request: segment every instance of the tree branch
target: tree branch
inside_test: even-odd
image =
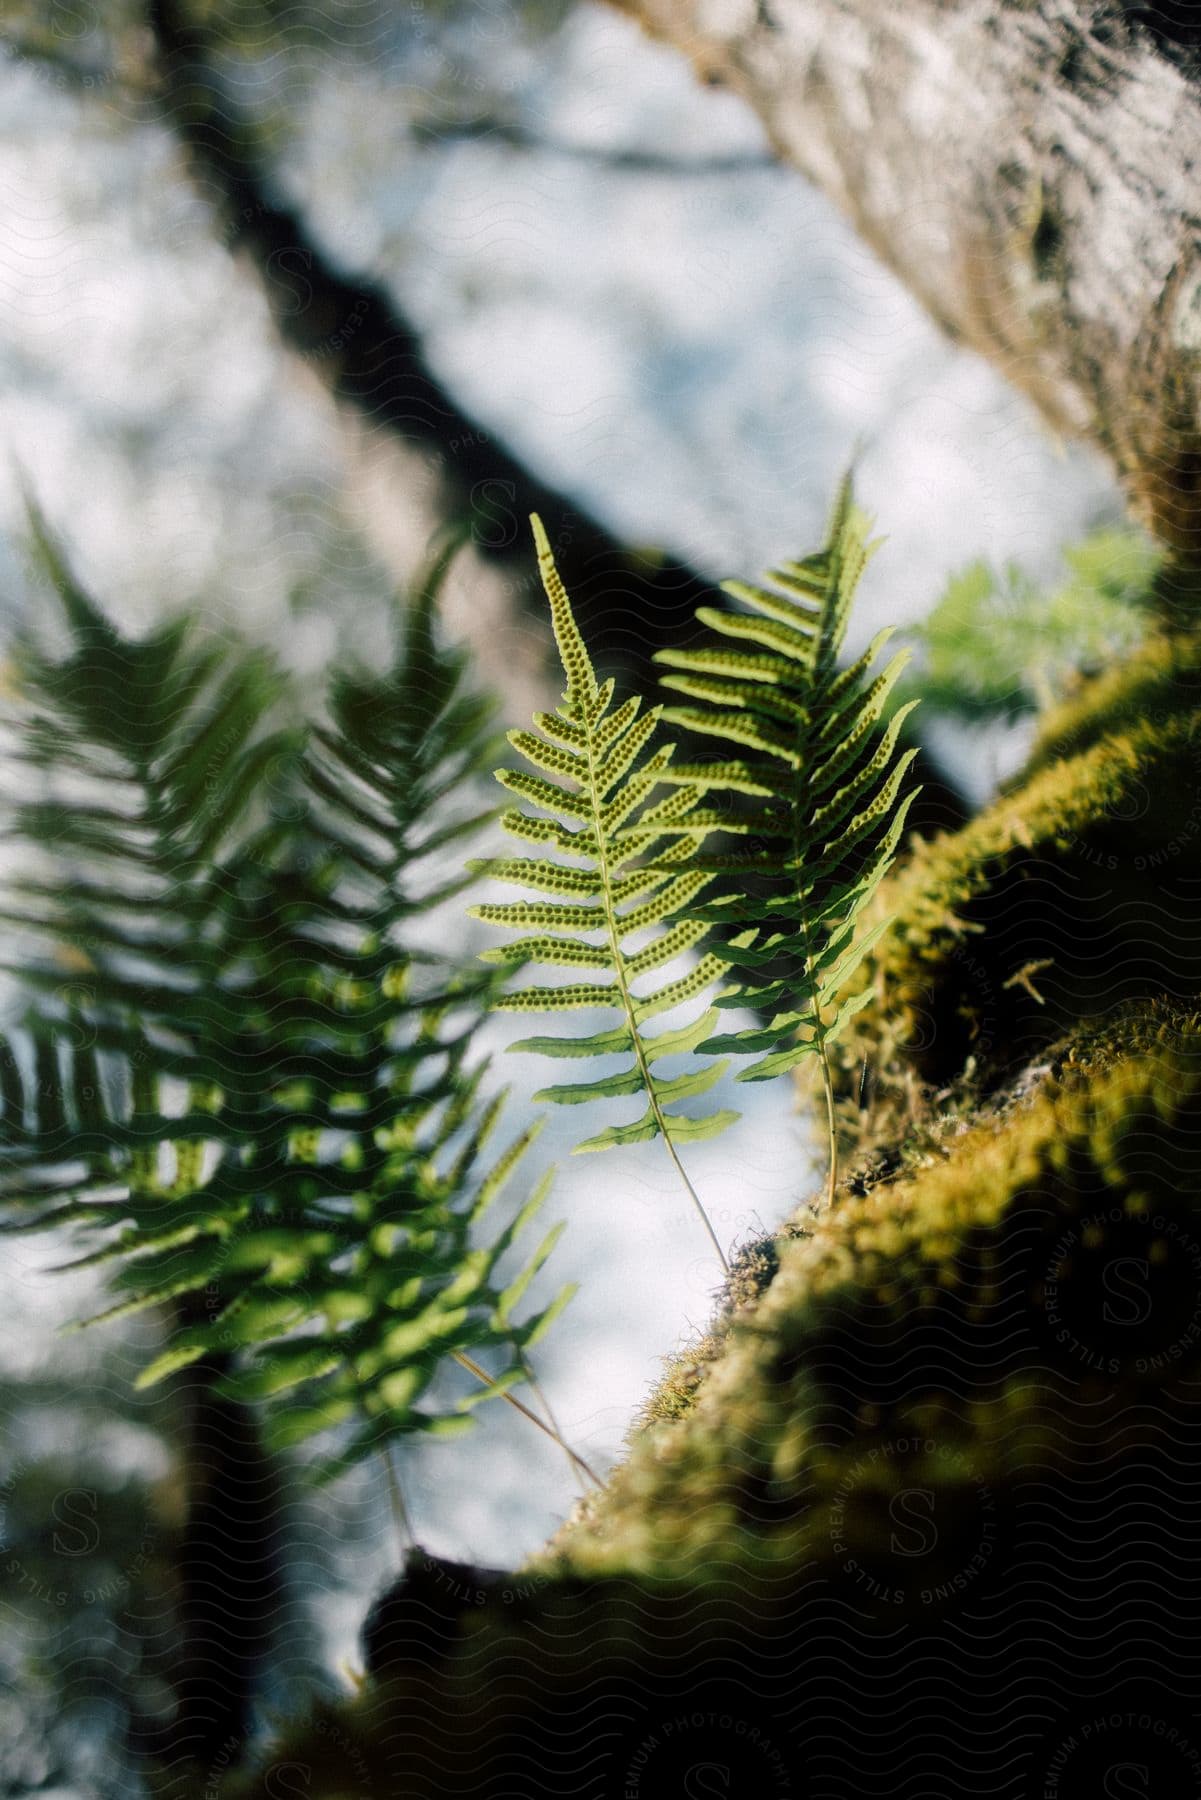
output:
[[[611,171],[678,178],[725,176],[779,169],[779,158],[764,152],[737,152],[715,155],[680,156],[638,148],[609,148],[540,135],[521,125],[505,119],[485,116],[455,120],[419,122],[410,129],[413,143],[443,145],[461,142],[481,142],[533,153],[548,154]]]

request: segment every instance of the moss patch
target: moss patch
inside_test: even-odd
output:
[[[778,1272],[781,1250],[787,1243],[809,1234],[809,1219],[787,1223],[776,1236],[766,1235],[745,1245],[733,1255],[730,1272],[721,1289],[712,1326],[677,1354],[665,1359],[664,1374],[637,1419],[630,1435],[632,1441],[646,1428],[678,1420],[690,1411],[705,1375],[726,1348],[735,1327],[746,1322]]]
[[[832,1580],[826,1514],[847,1467],[864,1458],[886,1494],[902,1473],[889,1446],[913,1436],[937,1444],[903,1465],[920,1482],[924,1458],[957,1459],[964,1481],[1009,1479],[1062,1407],[1163,1389],[1201,1367],[1201,1018],[1153,1006],[1065,1044],[1035,1095],[996,1107],[925,1169],[844,1200],[807,1235],[784,1248],[778,1277],[710,1374],[686,1421],[645,1432],[601,1499],[556,1541],[549,1558],[574,1571],[673,1570],[741,1540],[748,1555],[810,1558]],[[1122,1302],[1103,1283],[1107,1270],[1133,1281],[1144,1264],[1146,1289]],[[1049,1439],[1040,1454],[1059,1460]]]
[[[990,1091],[1079,1020],[1102,1017],[1125,1002],[1163,992],[1183,1000],[1201,987],[1201,933],[1196,924],[1196,884],[1201,868],[1201,715],[1186,710],[1099,735],[1099,719],[1082,699],[1073,724],[1062,718],[1058,731],[1076,730],[1090,742],[1065,760],[1048,761],[959,832],[920,843],[880,891],[876,905],[893,923],[851,985],[874,985],[879,1003],[860,1016],[842,1041],[844,1123],[854,1132],[852,1101],[867,1074],[872,1090],[871,1126],[877,1140],[897,1145],[930,1110],[930,1098],[941,1090]]]
[[[1044,714],[1021,781],[1026,784],[1032,775],[1054,761],[1083,752],[1108,735],[1195,711],[1201,706],[1201,638],[1191,635],[1155,637],[1112,671],[1082,685],[1075,695]]]

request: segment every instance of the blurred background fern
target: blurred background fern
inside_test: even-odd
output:
[[[973,723],[1018,719],[1063,699],[1074,684],[1132,651],[1153,626],[1153,590],[1162,555],[1151,539],[1136,530],[1107,527],[1062,550],[1067,577],[1050,585],[1036,581],[1012,561],[1000,570],[978,559],[953,575],[928,615],[910,633],[919,650],[918,666],[905,683],[904,693],[921,697],[929,709]]]
[[[503,1094],[481,1101],[482,1063],[471,1042],[491,984],[407,940],[405,928],[463,889],[457,848],[488,820],[466,802],[489,755],[488,705],[465,685],[464,657],[439,648],[432,613],[451,552],[441,552],[404,613],[395,660],[383,674],[336,674],[327,718],[309,733],[287,722],[288,687],[263,653],[206,636],[185,618],[140,640],[122,635],[88,599],[37,516],[34,533],[62,604],[66,646],[44,649],[45,624],[15,645],[6,770],[15,787],[4,836],[31,864],[10,874],[4,905],[16,974],[36,997],[0,1049],[5,1230],[62,1230],[100,1240],[66,1267],[109,1268],[116,1297],[94,1324],[160,1308],[165,1343],[138,1378],[146,1386],[184,1370],[194,1452],[213,1405],[261,1402],[268,1449],[338,1433],[317,1467],[328,1478],[414,1433],[441,1435],[470,1425],[473,1408],[527,1377],[526,1350],[570,1297],[570,1288],[523,1308],[558,1230],[515,1261],[510,1252],[542,1206],[549,1175],[511,1207],[505,1195],[538,1128],[536,1120],[495,1150]],[[169,1761],[247,1727],[245,1692],[179,1680],[180,1705],[159,1750]],[[209,1632],[233,1637],[244,1625],[194,1593]],[[404,1545],[412,1533],[396,1468],[386,1470]],[[186,1461],[194,1491],[213,1479],[196,1453]],[[204,1521],[185,1480],[185,1535]],[[185,1543],[183,1554],[199,1571],[209,1546]],[[438,1386],[448,1361],[469,1373]],[[250,1446],[257,1424],[238,1419]]]

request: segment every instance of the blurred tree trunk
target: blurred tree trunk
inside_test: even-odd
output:
[[[213,1771],[238,1766],[250,1744],[253,1706],[269,1653],[292,1615],[285,1563],[287,1509],[285,1488],[277,1461],[263,1450],[253,1409],[221,1395],[218,1384],[232,1366],[228,1355],[209,1355],[193,1364],[175,1380],[179,1424],[174,1450],[185,1515],[175,1557],[173,1605],[157,1651],[174,1696],[170,1720],[156,1727],[138,1726],[133,1742],[158,1765],[156,1800],[197,1793],[206,1771],[209,1785],[216,1785]],[[176,1323],[183,1328],[198,1321],[202,1308],[192,1296],[176,1306]]]
[[[843,0],[616,0],[653,34],[688,53],[704,80],[733,88],[757,110],[778,153],[823,189],[948,333],[988,356],[1062,430],[1090,439],[1109,455],[1146,521],[1189,563],[1201,560],[1201,215],[1196,182],[1201,156],[1201,33],[1196,5],[1150,6],[1107,0]]]

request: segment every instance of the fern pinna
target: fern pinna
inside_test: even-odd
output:
[[[853,598],[869,554],[868,523],[846,481],[841,489],[822,552],[770,571],[767,587],[732,581],[723,588],[747,610],[699,609],[698,618],[727,642],[694,649],[661,651],[656,659],[673,670],[662,683],[701,704],[668,707],[663,717],[691,731],[720,738],[750,753],[735,765],[706,765],[706,788],[739,788],[773,796],[754,824],[761,849],[711,858],[698,851],[698,866],[748,879],[703,904],[703,919],[744,927],[709,951],[734,973],[734,983],[716,998],[718,1007],[750,1007],[765,1018],[761,1027],[706,1038],[701,1051],[757,1055],[738,1080],[770,1079],[813,1055],[821,1068],[829,1141],[828,1203],[832,1201],[837,1177],[835,1114],[829,1047],[871,996],[870,989],[837,1004],[841,988],[888,923],[859,931],[865,910],[895,855],[916,790],[902,791],[915,749],[898,750],[898,740],[915,700],[898,708],[885,720],[890,693],[908,657],[900,651],[874,679],[869,672],[891,630],[880,631],[867,651],[842,671],[838,662]]]
[[[474,905],[474,917],[529,934],[483,955],[494,963],[586,971],[593,979],[510,987],[493,1002],[502,1011],[564,1013],[605,1009],[621,1014],[618,1025],[582,1035],[529,1037],[511,1047],[557,1058],[628,1057],[617,1073],[545,1088],[536,1098],[566,1104],[642,1096],[644,1108],[631,1122],[610,1126],[576,1146],[586,1152],[661,1137],[723,1264],[724,1252],[679,1157],[677,1145],[713,1137],[739,1115],[724,1109],[697,1118],[673,1109],[710,1091],[727,1065],[709,1060],[669,1077],[656,1065],[694,1050],[714,1029],[718,1015],[708,1010],[685,1026],[655,1033],[647,1029],[653,1019],[704,994],[722,973],[723,964],[706,954],[687,972],[649,989],[643,981],[693,949],[708,930],[695,915],[696,902],[714,877],[695,865],[695,849],[724,819],[701,804],[706,789],[697,772],[662,795],[675,746],[656,741],[660,709],[643,710],[638,696],[614,706],[614,682],[599,684],[540,520],[531,521],[567,689],[556,712],[535,714],[533,731],[512,731],[509,740],[536,772],[497,770],[497,779],[531,809],[506,809],[501,824],[516,838],[571,860],[526,855],[485,865],[490,876],[551,897]]]
[[[329,721],[308,750],[272,716],[283,686],[262,658],[176,623],[141,641],[121,636],[88,601],[42,534],[72,634],[66,655],[53,658],[28,641],[18,648],[20,767],[48,787],[47,798],[16,802],[7,835],[48,867],[10,882],[4,911],[22,952],[16,972],[44,998],[0,1054],[4,1204],[12,1228],[83,1227],[102,1236],[81,1262],[113,1266],[117,1301],[102,1318],[171,1301],[175,1326],[146,1383],[203,1357],[222,1366],[229,1392],[266,1398],[269,1435],[291,1442],[331,1423],[360,1420],[331,1472],[408,1432],[459,1429],[471,1406],[526,1376],[525,1350],[568,1296],[519,1319],[528,1286],[554,1243],[553,1232],[513,1278],[501,1279],[500,1261],[539,1207],[545,1184],[498,1230],[488,1213],[534,1135],[531,1129],[486,1164],[502,1101],[480,1104],[481,1070],[468,1067],[470,1029],[481,1008],[480,978],[459,979],[397,937],[424,904],[461,884],[420,875],[424,863],[477,820],[447,814],[443,802],[481,765],[482,710],[432,636],[433,579],[412,606],[403,651],[383,677],[341,677]],[[489,1352],[501,1365],[463,1400],[432,1393],[445,1358],[478,1371]]]

